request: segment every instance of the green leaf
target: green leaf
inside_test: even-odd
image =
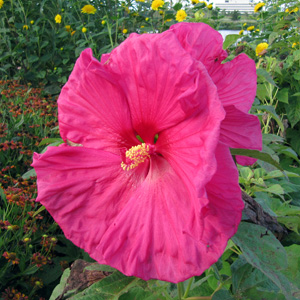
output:
[[[235,260],[231,266],[232,276],[232,287],[235,295],[240,288],[241,283],[248,277],[253,267],[246,261],[243,255],[240,255],[237,260]]]
[[[285,192],[283,188],[278,184],[275,184],[271,186],[265,189],[263,189],[267,192],[268,192],[278,195],[283,195]]]
[[[293,97],[289,104],[290,105],[285,105],[287,113],[287,116],[292,128],[300,121],[300,98],[299,96],[297,97]]]
[[[235,236],[231,239],[240,247],[247,262],[259,270],[263,273],[278,286],[285,296],[287,300],[292,300],[291,289],[290,283],[286,277],[281,271],[287,267],[287,258],[285,250],[281,244],[272,233],[265,228],[258,225],[247,223],[241,223]]]
[[[256,72],[258,76],[262,76],[266,81],[272,84],[272,85],[277,87],[277,86],[270,74],[264,69],[257,69]]]
[[[284,172],[283,168],[281,167],[279,163],[274,160],[269,154],[256,150],[242,149],[235,149],[231,148],[230,151],[232,155],[237,155],[250,157],[259,159],[270,164],[274,166],[280,170]]]
[[[277,97],[278,101],[285,103],[289,104],[287,103],[289,102],[288,99],[288,90],[290,89],[286,88],[284,88],[278,91],[280,92],[277,93]]]
[[[36,177],[36,174],[35,169],[32,169],[28,171],[22,175],[22,178],[25,179],[29,179],[31,177]]]
[[[58,145],[63,143],[64,141],[60,138],[47,138],[43,140],[39,143],[39,147],[40,146],[47,144],[54,144],[54,143]]]
[[[32,56],[29,56],[28,61],[29,63],[33,63],[38,61],[39,59],[39,57],[34,55],[30,55]]]
[[[162,295],[152,291],[146,291],[140,287],[135,287],[131,289],[126,293],[122,295],[117,299],[122,300],[157,300],[157,299],[161,300],[165,300],[166,298]]]
[[[2,187],[0,185],[0,199],[5,200],[6,198],[6,196]]]
[[[237,34],[230,34],[228,35],[227,35],[223,44],[223,48],[224,50],[226,49],[233,44],[240,38],[241,38],[241,36]]]
[[[67,268],[63,273],[59,284],[56,286],[51,295],[49,300],[54,300],[61,296],[64,290],[67,283],[67,280],[70,275],[70,268]]]
[[[234,300],[233,296],[231,295],[229,291],[225,289],[222,289],[218,291],[213,295],[212,300]]]
[[[300,216],[285,216],[283,217],[279,217],[277,218],[278,222],[284,224],[288,229],[297,233],[298,234],[299,234],[300,226]]]
[[[273,142],[282,142],[282,143],[284,142],[284,138],[283,138],[280,136],[274,135],[276,134],[262,134],[263,140],[263,142],[268,143],[266,144]]]
[[[280,35],[276,32],[272,32],[269,36],[269,45],[271,45],[272,44],[275,39],[276,41],[276,38]]]
[[[297,287],[299,290],[300,288],[300,255],[299,257],[300,249],[300,245],[295,244],[288,247],[285,247],[286,253],[287,251],[288,266],[283,272],[288,278],[294,282]],[[298,289],[298,298],[299,297],[300,299],[300,293]]]
[[[14,128],[17,129],[24,123],[24,117],[22,114],[21,119],[18,123],[17,122],[14,126]]]
[[[181,9],[182,8],[182,4],[178,2],[179,3],[176,3],[173,7],[175,11],[177,11]]]
[[[132,288],[139,286],[146,286],[146,282],[138,278],[132,277],[128,277],[117,271],[111,275],[97,282],[82,292],[77,294],[69,299],[76,300],[115,300],[119,299],[119,297],[127,292]]]

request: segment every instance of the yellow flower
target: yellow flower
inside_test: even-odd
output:
[[[172,21],[171,17],[170,19],[166,19],[165,23],[166,22],[171,22]]]
[[[65,49],[62,47],[59,49],[62,51]]]
[[[4,3],[4,1],[2,0],[0,0],[0,9],[1,9]]]
[[[82,31],[84,34],[87,30],[87,28],[85,27],[84,28],[83,26]]]
[[[256,13],[261,10],[264,5],[265,7],[265,3],[261,2],[263,3],[260,3],[256,4],[254,8],[254,12]]]
[[[149,20],[148,16],[146,19],[145,17],[145,21],[149,21]]]
[[[30,24],[34,24],[34,20],[32,20],[31,19]]]
[[[96,10],[97,11],[95,7],[91,5],[85,5],[81,10],[82,13],[91,14],[95,14]]]
[[[185,11],[181,9],[182,10],[177,11],[176,16],[176,20],[179,22],[181,22],[185,20],[187,16],[186,12]]]
[[[164,1],[162,0],[154,0],[151,5],[151,9],[154,10],[158,10],[158,8],[163,7],[164,3]]]
[[[292,48],[294,48],[299,44],[300,44],[299,42],[296,43],[295,41],[292,45]]]
[[[253,31],[255,27],[256,26],[249,26],[247,29],[247,31]]]
[[[294,9],[290,11],[290,14],[297,12],[298,12],[299,8],[297,7],[295,8]]]
[[[62,18],[60,14],[57,14],[55,17],[55,22],[57,23],[61,23],[61,20]]]
[[[288,7],[285,11],[286,12],[288,13],[289,11]]]
[[[102,20],[101,24],[104,25],[106,24],[106,21],[104,20]]]
[[[246,23],[244,23],[243,26],[244,27],[248,24]]]
[[[140,27],[140,28],[144,28],[146,26],[143,25],[141,26]]]
[[[145,0],[135,0],[138,2],[145,2]]]
[[[239,35],[243,35],[244,31],[245,30],[240,30]]]
[[[23,30],[28,30],[28,25],[23,25]]]
[[[67,32],[71,32],[72,30],[71,26],[70,25],[66,25],[65,28]]]
[[[214,7],[212,6],[214,5],[210,4],[206,6],[208,7],[207,8],[210,10]]]
[[[256,50],[256,56],[259,56],[260,57],[266,53],[266,51],[265,51],[268,47],[269,45],[266,43],[261,43],[257,45]]]
[[[256,29],[256,32],[259,32],[260,30],[261,29]]]
[[[199,0],[191,0],[191,3],[194,4],[198,4],[199,2]]]
[[[71,34],[72,37],[74,35],[76,31],[72,31]]]
[[[123,29],[122,33],[123,31],[123,34],[125,34],[129,31],[126,29],[127,28]]]

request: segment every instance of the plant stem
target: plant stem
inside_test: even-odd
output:
[[[189,280],[188,285],[185,292],[183,296],[184,300],[187,296],[188,298],[188,294],[192,284],[194,280],[194,277],[191,277]]]
[[[177,284],[178,294],[178,299],[181,300],[182,300],[182,296],[184,291],[183,290],[183,284],[184,283],[180,282]]]

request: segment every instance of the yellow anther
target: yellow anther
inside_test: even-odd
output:
[[[148,158],[150,158],[150,153],[149,155],[150,147],[150,146],[144,143],[139,145],[131,147],[129,150],[127,150],[125,154],[126,158],[125,162],[122,161],[121,166],[123,169],[124,170],[130,170],[136,167],[141,163],[143,162]]]

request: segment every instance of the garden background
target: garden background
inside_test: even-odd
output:
[[[300,1],[266,1],[252,14],[243,15],[236,11],[229,14],[215,7],[209,2],[194,1],[171,2],[139,0],[131,1],[108,0],[98,1],[44,1],[0,0],[0,89],[1,95],[0,126],[0,233],[0,283],[1,299],[154,299],[280,299],[300,299],[300,160],[300,45],[299,41]],[[98,59],[125,40],[133,32],[141,33],[162,32],[173,24],[181,21],[206,23],[216,29],[236,29],[240,33],[227,36],[223,46],[229,54],[227,61],[243,52],[256,61],[258,78],[257,93],[251,112],[260,118],[263,137],[263,152],[232,150],[233,155],[241,154],[260,158],[252,167],[239,167],[241,188],[252,198],[243,197],[248,207],[243,215],[243,220],[236,235],[232,238],[220,260],[203,274],[183,283],[178,293],[175,284],[153,280],[146,282],[137,278],[125,276],[109,267],[98,265],[83,251],[66,239],[57,225],[43,207],[34,201],[36,197],[36,180],[34,170],[30,167],[33,152],[43,153],[48,145],[58,145],[61,141],[58,129],[56,100],[62,86],[67,80],[77,58],[83,49],[90,47]],[[76,264],[70,272],[70,266],[76,260]]]

